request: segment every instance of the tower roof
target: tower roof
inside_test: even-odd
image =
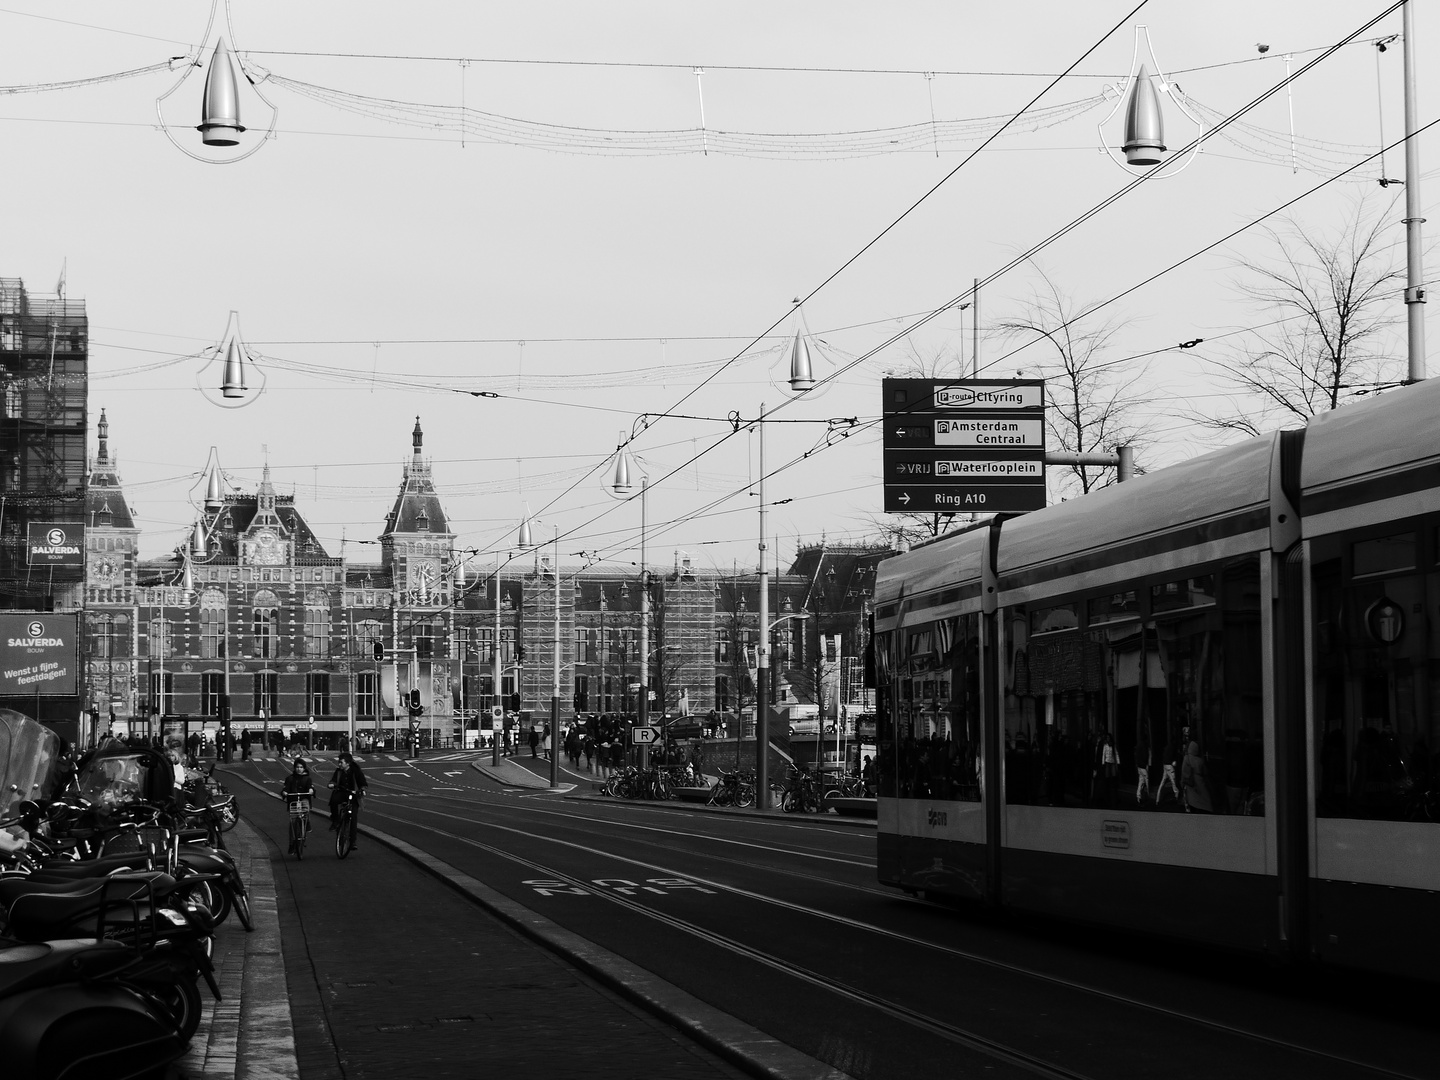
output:
[[[433,482],[430,464],[422,458],[423,434],[418,415],[412,434],[413,455],[410,463],[405,467],[399,493],[386,521],[384,535],[426,533],[449,536],[448,521]]]
[[[85,522],[87,526],[121,529],[135,529],[135,524],[119,478],[117,464],[110,455],[108,444],[109,423],[103,408],[97,427],[98,448],[90,473],[86,497],[86,509]]]

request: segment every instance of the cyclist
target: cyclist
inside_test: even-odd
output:
[[[314,797],[314,790],[313,779],[308,765],[304,760],[297,758],[294,762],[292,773],[284,780],[283,791],[288,796],[302,796],[313,801]],[[292,838],[289,847],[289,853],[294,853],[294,842]],[[287,811],[290,804],[287,798]]]
[[[348,751],[342,751],[338,756],[338,763],[329,785],[331,792],[329,800],[331,831],[335,831],[339,824],[339,804],[346,795],[353,792],[358,797],[363,796],[367,786],[367,782],[362,771]],[[354,811],[358,813],[358,802]],[[355,846],[352,840],[351,849]]]

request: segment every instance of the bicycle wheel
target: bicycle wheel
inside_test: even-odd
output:
[[[230,831],[239,820],[238,802],[232,795],[214,805],[215,816],[218,820],[219,831]]]
[[[353,834],[350,810],[346,807],[341,809],[338,827],[336,831],[336,853],[339,859],[343,859],[348,855],[353,843]]]
[[[247,893],[238,890],[233,897],[233,908],[239,920],[246,931],[253,931],[254,927]]]
[[[302,859],[305,839],[304,819],[297,815],[292,815],[290,820],[289,837],[290,850],[298,860]]]
[[[753,784],[746,782],[742,782],[738,787],[735,796],[735,805],[742,808],[751,806],[754,802],[755,794],[755,790]]]

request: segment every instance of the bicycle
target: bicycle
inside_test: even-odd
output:
[[[336,853],[338,858],[344,859],[354,847],[358,829],[358,798],[355,792],[346,792],[337,808],[339,820],[336,831]]]
[[[297,861],[303,858],[303,851],[310,828],[311,797],[307,794],[286,792],[285,796],[289,814],[289,849],[295,856]]]

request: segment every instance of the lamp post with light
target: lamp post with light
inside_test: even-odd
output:
[[[648,476],[641,475],[640,480],[641,525],[640,536],[640,614],[639,671],[640,693],[637,709],[637,727],[648,727],[649,684],[648,671],[649,649],[649,583],[647,578],[646,545]],[[633,490],[629,457],[624,448],[624,435],[622,431],[611,487],[616,494],[627,495]],[[641,744],[642,767],[648,766],[648,744]]]

